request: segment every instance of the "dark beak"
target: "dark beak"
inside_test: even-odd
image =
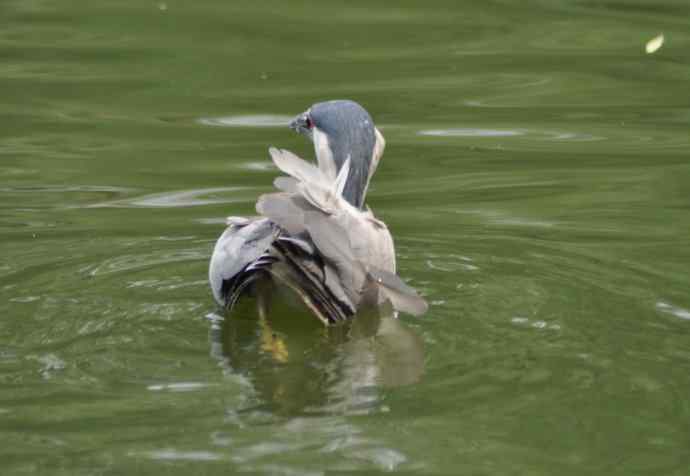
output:
[[[307,117],[308,117],[306,112],[299,115],[292,120],[289,124],[289,128],[299,133],[303,134],[309,131]]]

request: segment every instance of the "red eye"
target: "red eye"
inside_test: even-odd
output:
[[[312,129],[314,126],[313,122],[310,117],[307,117],[306,122],[306,124],[307,128]]]

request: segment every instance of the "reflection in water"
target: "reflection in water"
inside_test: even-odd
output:
[[[225,318],[213,315],[211,332],[212,354],[221,361],[226,369],[249,377],[263,407],[270,411],[285,415],[302,414],[356,414],[387,410],[381,405],[380,388],[406,385],[419,381],[423,372],[424,354],[422,339],[406,327],[388,310],[363,314],[345,325],[325,328],[304,310],[282,310],[257,318],[252,317],[251,302],[244,302],[233,315]]]
[[[275,463],[293,461],[297,455],[314,452],[327,458],[331,469],[347,471],[357,470],[364,463],[381,470],[391,471],[404,464],[408,467],[417,467],[423,463],[409,461],[408,456],[360,428],[348,416],[392,411],[383,402],[383,389],[419,382],[424,368],[424,352],[421,338],[402,324],[389,310],[358,315],[350,324],[326,328],[305,310],[290,309],[284,306],[256,316],[255,303],[246,299],[234,309],[232,316],[210,315],[211,355],[216,358],[228,379],[242,386],[243,397],[230,403],[225,409],[224,424],[233,426],[236,431],[210,434],[215,447],[231,452],[230,460],[241,470],[273,474],[281,467],[280,474],[311,474],[307,468],[291,469]]]

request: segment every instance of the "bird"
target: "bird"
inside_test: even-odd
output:
[[[273,183],[277,191],[260,196],[256,204],[257,217],[230,216],[226,221],[227,227],[216,242],[209,264],[209,282],[215,301],[229,312],[244,295],[266,294],[266,289],[274,286],[291,291],[324,325],[331,325],[350,320],[361,310],[390,303],[395,311],[421,316],[429,309],[426,302],[415,290],[396,275],[396,260],[393,239],[386,224],[375,217],[365,201],[370,182],[384,153],[385,141],[369,113],[357,102],[350,100],[331,100],[314,104],[289,122],[289,128],[306,137],[313,143],[317,163],[306,161],[286,150],[270,147],[269,153],[275,166],[286,175],[277,177]]]

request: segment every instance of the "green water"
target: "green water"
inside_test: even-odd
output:
[[[6,0],[0,8],[0,473],[61,475],[124,474],[319,474],[344,472],[497,475],[690,475],[690,33],[688,0],[417,2],[133,2]],[[279,310],[269,323],[219,317],[206,282],[208,258],[225,216],[251,214],[256,196],[269,190],[276,171],[268,166],[267,148],[274,144],[311,157],[310,146],[282,124],[317,100],[349,97],[366,105],[388,141],[387,150],[370,190],[369,202],[396,238],[400,273],[432,303],[426,317],[364,322],[348,335],[281,321]],[[644,43],[663,32],[667,41],[656,54],[645,55]]]

